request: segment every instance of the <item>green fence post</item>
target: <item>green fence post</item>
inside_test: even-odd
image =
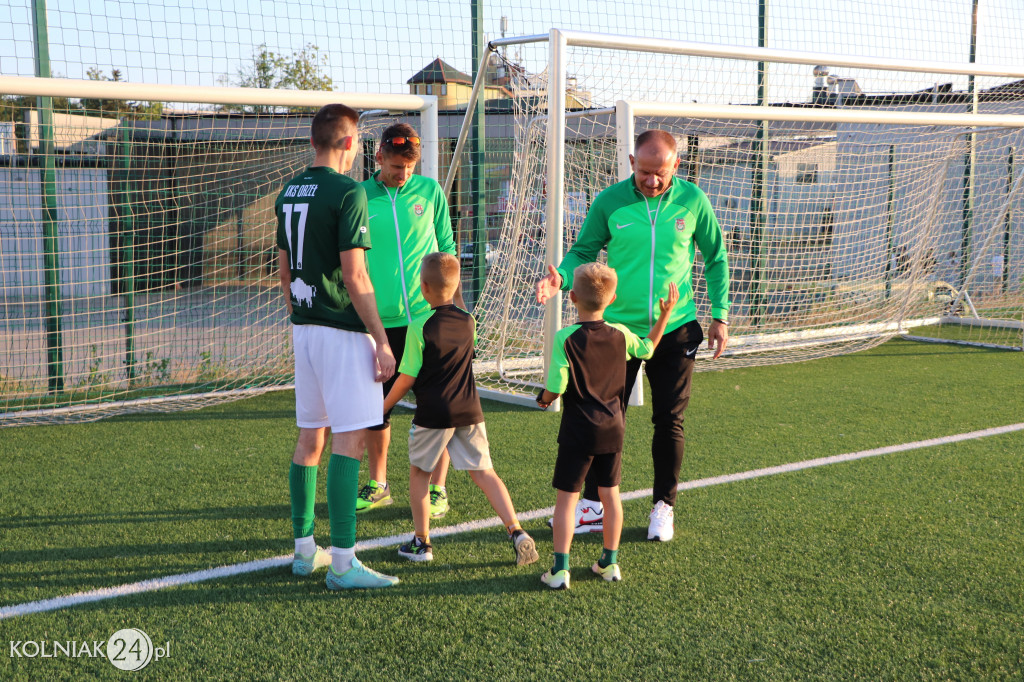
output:
[[[64,390],[63,348],[61,322],[59,255],[53,115],[52,98],[48,96],[41,96],[36,99],[39,118],[39,152],[42,156],[41,179],[44,277],[45,285],[45,320],[48,374],[48,392],[59,393]],[[35,64],[36,77],[51,78],[45,0],[33,0]]]
[[[483,288],[486,276],[486,218],[485,129],[486,81],[476,104],[476,110],[473,120],[471,138],[471,198],[470,202],[473,207],[473,226],[472,233],[473,255],[473,305],[475,309]],[[483,0],[473,0],[471,8],[472,33],[471,31],[473,77],[475,81],[479,72],[487,69],[487,60],[482,57],[484,35],[483,26]]]
[[[764,178],[768,153],[768,121],[758,121],[758,126],[752,146],[753,161],[750,212],[751,250],[750,257],[752,261],[750,284],[753,290],[750,294],[748,313],[755,328],[762,322],[762,309],[764,305],[764,292],[763,279],[766,268],[765,257],[766,200]],[[768,88],[767,63],[761,60],[758,64],[757,81],[757,106],[767,106]],[[758,47],[767,47],[768,0],[758,0]]]
[[[895,151],[895,145],[890,145],[888,161],[888,183],[885,262],[884,276],[885,286],[885,299],[891,298],[893,271],[892,263],[894,250],[893,236],[895,216],[894,212],[895,190],[894,163]]]
[[[122,217],[120,221],[121,234],[123,238],[122,253],[123,274],[122,293],[124,300],[125,345],[125,360],[127,376],[130,384],[137,378],[137,363],[135,353],[135,315],[134,305],[135,283],[134,224],[130,188],[131,144],[131,132],[122,120],[119,138],[120,154],[123,175],[122,180],[122,189],[123,203],[120,213]]]
[[[974,202],[975,159],[977,140],[977,135],[974,131],[967,136],[967,147],[965,159],[962,212],[961,277],[958,288],[964,287],[970,270],[971,248],[971,238]],[[972,18],[969,55],[969,62],[973,64],[976,60],[978,13],[978,0],[972,0]],[[974,75],[968,75],[968,88],[972,101],[972,113],[977,114],[979,109],[979,102]]]
[[[1007,170],[1007,188],[1006,192],[1007,200],[1007,205],[1004,223],[1005,227],[1003,238],[1003,264],[1001,289],[1004,294],[1009,291],[1009,280],[1011,248],[1011,239],[1013,212],[1012,201],[1012,190],[1014,177],[1015,155],[1015,148],[1011,146],[1008,153]]]

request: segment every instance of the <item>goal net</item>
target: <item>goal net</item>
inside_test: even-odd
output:
[[[499,392],[526,395],[543,380],[544,336],[573,321],[574,309],[565,299],[554,325],[534,299],[533,286],[548,264],[573,245],[593,197],[611,184],[629,177],[628,156],[637,133],[658,127],[676,135],[680,162],[677,178],[697,183],[708,195],[726,237],[731,273],[730,345],[726,357],[710,363],[706,350],[699,354],[698,370],[798,361],[869,348],[897,335],[1021,349],[1024,344],[1024,195],[1021,150],[1024,145],[1024,86],[1010,76],[967,76],[967,66],[936,65],[930,73],[917,64],[837,68],[843,58],[833,57],[832,70],[788,62],[778,53],[766,68],[772,88],[758,95],[758,63],[749,56],[669,53],[671,49],[698,51],[692,44],[650,46],[637,40],[632,48],[599,46],[591,33],[577,46],[571,33],[555,67],[547,60],[548,43],[516,45],[519,61],[506,63],[516,103],[516,156],[506,198],[509,208],[496,249],[504,256],[493,268],[477,312],[481,327],[478,372]],[[710,314],[699,254],[693,271],[698,317],[706,329]],[[564,91],[564,133],[552,135],[548,88]],[[560,237],[552,238],[550,200],[561,204]],[[552,177],[553,157],[560,156],[561,173]]]
[[[432,97],[208,88],[183,88],[7,77],[0,90],[23,95],[4,102],[22,107],[11,149],[0,166],[0,203],[5,214],[0,230],[0,426],[52,422],[85,421],[127,412],[189,409],[291,385],[293,371],[287,321],[277,279],[275,198],[283,183],[313,160],[308,133],[312,116],[322,104],[339,100],[360,109],[363,151],[350,174],[361,181],[373,168],[371,160],[383,127],[397,121],[410,122],[420,130],[424,147],[423,173],[438,177],[436,100]],[[31,95],[49,95],[47,103]]]

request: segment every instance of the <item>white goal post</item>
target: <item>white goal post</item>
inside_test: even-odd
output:
[[[569,48],[613,51],[625,60],[621,53],[674,55],[760,63],[818,65],[910,74],[949,75],[1024,80],[1024,68],[885,59],[594,34],[554,29],[548,34],[492,40],[491,49],[547,43],[547,72],[524,85],[524,102],[542,92],[543,105],[517,109],[519,185],[509,189],[509,204],[518,207],[543,202],[543,225],[509,211],[498,250],[513,260],[526,254],[532,271],[492,273],[477,313],[483,332],[480,364],[491,388],[520,402],[541,383],[555,332],[568,321],[561,296],[549,301],[540,327],[523,308],[531,293],[517,294],[542,275],[544,263],[558,263],[579,226],[581,203],[588,205],[598,190],[629,175],[629,160],[638,120],[650,127],[666,127],[692,144],[690,163],[711,169],[705,190],[711,195],[723,161],[715,168],[708,159],[754,148],[752,140],[772,122],[799,132],[777,142],[805,153],[813,146],[831,148],[833,167],[845,162],[848,176],[855,147],[861,177],[846,178],[828,211],[829,246],[816,246],[818,254],[841,249],[832,243],[832,230],[851,232],[859,219],[878,218],[882,243],[855,244],[844,234],[842,260],[855,260],[857,248],[873,252],[858,274],[832,264],[813,263],[826,274],[794,284],[785,278],[805,265],[791,265],[782,278],[745,283],[782,310],[800,295],[830,300],[828,320],[822,306],[786,320],[779,314],[771,325],[748,309],[734,328],[726,361],[697,364],[699,369],[794,361],[866,348],[915,328],[915,338],[1020,349],[1024,346],[1021,283],[1003,276],[1001,295],[988,295],[990,314],[981,314],[972,306],[972,287],[995,287],[984,260],[1005,238],[1007,254],[1019,252],[1020,213],[1013,217],[1013,207],[1021,201],[1023,175],[1014,165],[1024,138],[1024,104],[1005,103],[997,114],[983,111],[975,91],[972,103],[958,106],[767,106],[767,101],[750,104],[707,104],[618,97],[604,106],[580,106],[586,86],[576,61],[577,77],[569,81]],[[960,281],[953,285],[935,275],[934,252],[947,242],[928,243],[954,212],[947,195],[962,192],[965,229]],[[975,156],[995,150],[1010,158],[1008,175],[1000,176],[998,194],[981,181]],[[788,230],[806,242],[814,239],[791,225],[801,225],[800,207],[786,207],[776,219],[774,241]],[[566,185],[593,172],[597,155],[605,166],[611,144],[613,165],[602,185]],[[567,149],[571,141],[591,156],[570,169]],[[760,250],[754,236],[735,231],[746,251]],[[793,253],[763,255],[768,271]],[[637,90],[615,74],[608,89]],[[540,230],[543,244],[522,247],[530,232]],[[992,343],[977,329],[1000,329],[1002,338]],[[972,328],[972,333],[937,333],[946,325]],[[740,183],[734,181],[726,201],[737,202]],[[933,232],[913,231],[903,223],[932,226]],[[885,306],[878,314],[865,314],[865,305]],[[798,256],[811,263],[809,246]],[[508,337],[517,331],[524,337],[513,342]],[[599,138],[608,142],[595,152]]]
[[[423,128],[419,131],[422,139],[422,175],[438,180],[439,130],[437,96],[430,95],[283,90],[235,87],[182,86],[55,78],[0,76],[0,94],[81,99],[111,99],[133,101],[144,100],[148,101],[221,105],[231,104],[288,107],[317,107],[339,102],[358,110],[421,111]]]
[[[438,180],[440,147],[437,97],[431,95],[155,85],[105,81],[0,76],[0,93],[19,96],[27,131],[19,150],[0,163],[0,203],[7,217],[0,224],[0,306],[0,426],[87,421],[123,413],[190,409],[292,386],[290,347],[276,273],[274,198],[285,181],[312,161],[308,126],[317,107],[338,101],[368,114],[359,120],[364,146],[352,172],[361,180],[381,129],[392,122],[409,121],[417,125],[423,149],[421,174]],[[74,106],[55,112],[43,102],[60,97]]]

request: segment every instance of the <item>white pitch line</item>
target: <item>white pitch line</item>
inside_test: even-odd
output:
[[[93,602],[286,566],[292,561],[292,553],[281,556],[148,580],[0,608],[0,620],[70,607]],[[784,464],[776,466],[683,482],[678,485],[678,490],[684,491],[764,477],[861,459],[1005,434],[1024,430],[1024,422],[971,432]],[[450,536],[503,525],[498,516],[436,529],[431,534],[435,537]],[[360,551],[397,545],[409,537],[407,533],[358,542],[355,550]],[[542,518],[553,513],[553,506],[518,514],[521,521],[527,521]],[[651,496],[652,488],[622,493],[623,502]]]

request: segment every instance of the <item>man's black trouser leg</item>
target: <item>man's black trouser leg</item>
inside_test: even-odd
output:
[[[695,320],[665,334],[652,357],[646,364],[646,372],[651,390],[652,420],[654,431],[651,448],[654,472],[653,502],[661,501],[674,506],[685,442],[684,425],[684,413],[689,401],[695,353],[704,339],[702,328]],[[631,358],[627,363],[626,395],[631,394],[641,361]],[[599,499],[597,489],[588,476],[583,493],[585,499],[595,501]]]

